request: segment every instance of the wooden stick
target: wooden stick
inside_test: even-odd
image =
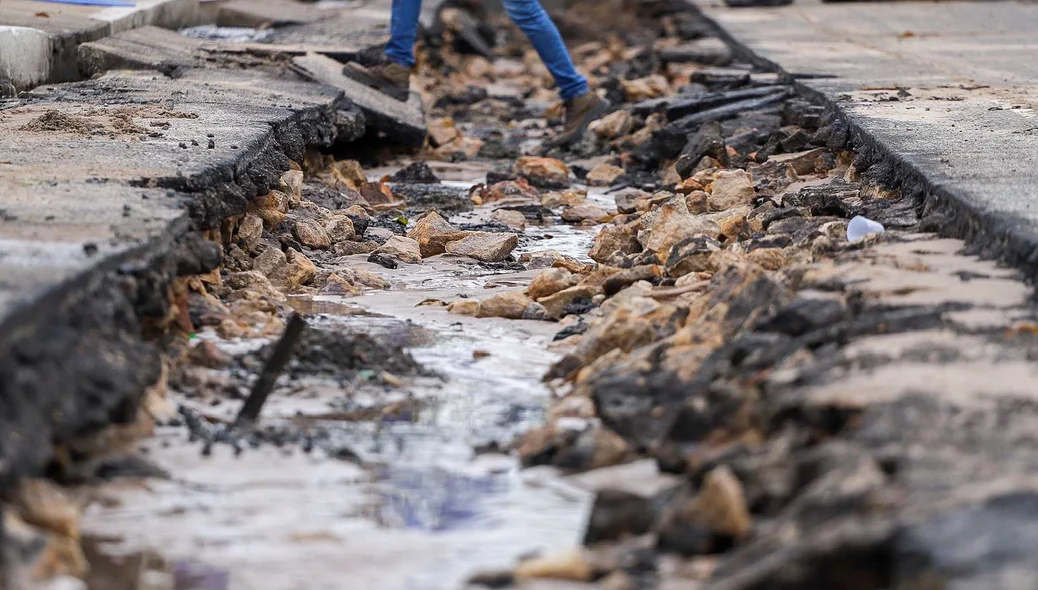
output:
[[[306,323],[299,314],[293,313],[280,339],[275,346],[274,350],[253,387],[249,396],[243,405],[235,421],[235,427],[250,424],[257,420],[264,404],[275,384],[291,357],[294,346],[306,327]]]

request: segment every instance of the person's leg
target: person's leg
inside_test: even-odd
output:
[[[503,5],[510,17],[527,37],[554,78],[562,99],[570,100],[588,93],[588,81],[577,72],[561,36],[557,28],[541,5],[538,0],[503,0]]]
[[[409,68],[415,65],[414,48],[416,42],[421,6],[421,0],[392,0],[391,20],[390,31],[391,36],[384,53],[393,62]]]

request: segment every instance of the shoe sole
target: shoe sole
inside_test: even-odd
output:
[[[611,104],[608,100],[603,99],[600,104],[582,117],[578,126],[569,132],[564,132],[550,142],[548,146],[562,148],[571,145],[582,137],[591,123],[605,115]]]
[[[346,64],[343,68],[343,75],[352,80],[374,89],[395,99],[402,102],[406,102],[409,97],[409,91],[387,84],[384,80],[371,75],[364,69],[360,66],[351,62]]]

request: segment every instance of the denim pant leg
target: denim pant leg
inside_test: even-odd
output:
[[[503,5],[510,17],[527,37],[552,75],[558,88],[561,99],[568,100],[588,92],[588,81],[577,72],[561,36],[557,28],[541,5],[538,0],[503,0]]]
[[[410,68],[415,65],[414,48],[416,42],[421,6],[421,0],[392,0],[390,35],[390,40],[387,44],[384,54],[393,62]]]

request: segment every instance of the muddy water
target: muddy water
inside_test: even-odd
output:
[[[289,422],[318,429],[327,436],[311,451],[297,445],[248,447],[238,455],[229,445],[215,445],[206,457],[181,427],[164,427],[143,446],[149,458],[172,474],[172,479],[110,485],[98,489],[83,524],[97,559],[125,577],[126,567],[139,569],[140,587],[202,590],[369,589],[453,589],[475,571],[510,566],[521,555],[562,551],[581,542],[591,499],[552,471],[520,472],[515,458],[492,449],[542,420],[551,393],[539,380],[556,355],[548,346],[559,326],[555,323],[472,318],[447,313],[440,303],[464,297],[483,298],[501,290],[523,288],[537,271],[509,272],[489,270],[464,258],[440,257],[390,270],[369,263],[360,255],[354,263],[380,274],[392,282],[392,289],[349,298],[321,297],[292,300],[314,325],[347,333],[374,333],[403,346],[431,373],[396,389],[362,388],[346,393],[342,385],[316,379],[277,390],[264,410],[265,423]],[[595,230],[562,225],[528,226],[526,250],[554,249],[584,260]],[[417,400],[415,413],[377,421],[328,420],[329,412],[348,404],[384,403],[399,400]],[[230,419],[238,408],[237,401],[214,406],[193,400],[173,399],[216,419]],[[209,333],[199,335],[236,354],[261,345],[264,341],[226,342]],[[453,221],[477,222],[490,214],[480,208]],[[116,588],[111,574],[91,584],[97,588]],[[595,192],[592,197],[606,203],[611,199]]]

